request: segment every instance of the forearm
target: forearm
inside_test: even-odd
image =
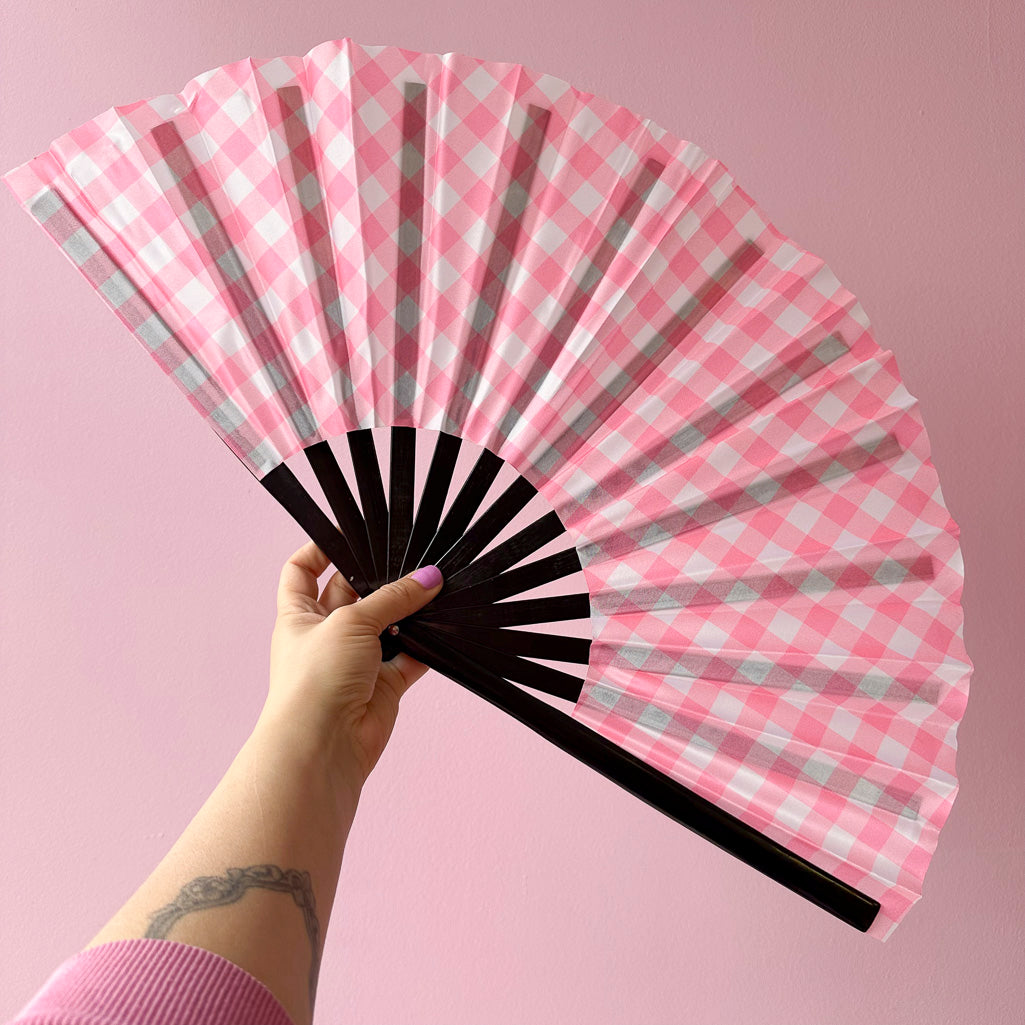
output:
[[[236,963],[265,984],[298,1024],[310,1022],[322,947],[335,894],[344,846],[358,801],[357,779],[325,741],[315,739],[297,717],[264,714],[210,797],[157,868],[87,946],[123,938],[160,937],[204,947]]]
[[[240,966],[264,984],[298,1025],[310,1024],[323,944],[335,894],[343,851],[363,784],[391,735],[400,697],[427,668],[403,653],[382,664],[379,637],[383,630],[423,607],[443,586],[437,567],[423,567],[359,600],[342,574],[335,572],[318,599],[318,579],[330,562],[311,541],[296,552],[283,567],[278,590],[278,615],[271,645],[270,689],[259,722],[213,793],[160,864],[87,947],[121,939],[164,938],[204,948]]]

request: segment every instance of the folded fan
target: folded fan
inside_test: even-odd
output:
[[[386,657],[400,647],[484,697],[648,802],[856,927],[884,939],[914,902],[957,790],[954,756],[972,668],[962,641],[960,532],[945,507],[916,400],[903,387],[893,354],[877,346],[862,308],[823,263],[776,230],[719,161],[631,111],[522,66],[341,40],[296,56],[244,60],[205,72],[176,93],[110,108],[3,177],[7,184],[254,476],[290,511],[361,594],[428,561],[440,564],[447,582],[435,602],[381,638]],[[414,485],[418,432],[435,443],[420,494]],[[324,493],[319,505],[298,478],[303,457]],[[388,458],[381,462],[374,428],[391,428]],[[338,463],[344,434],[356,490]],[[465,479],[455,474],[461,452],[477,456]],[[589,626],[590,638],[559,628],[575,618]]]

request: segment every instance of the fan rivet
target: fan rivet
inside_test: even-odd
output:
[[[394,624],[389,626],[388,631],[392,636],[398,635],[400,631],[398,625]]]

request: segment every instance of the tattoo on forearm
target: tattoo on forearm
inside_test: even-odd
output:
[[[291,893],[292,898],[302,910],[312,950],[312,958],[309,983],[309,996],[311,1012],[313,1008],[319,972],[320,956],[320,929],[316,914],[311,878],[308,872],[295,869],[285,870],[276,865],[266,864],[239,868],[229,868],[223,876],[200,876],[185,885],[171,903],[157,911],[151,918],[145,938],[164,938],[179,919],[191,912],[233,903],[239,900],[248,888],[255,887]]]

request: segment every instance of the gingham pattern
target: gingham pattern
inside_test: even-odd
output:
[[[972,668],[962,641],[962,566],[957,527],[944,505],[917,405],[901,383],[893,355],[876,345],[862,308],[822,262],[779,233],[718,161],[634,113],[522,66],[342,41],[322,43],[304,56],[241,61],[201,74],[177,93],[109,109],[5,176],[8,185],[252,472],[261,477],[305,445],[355,428],[399,424],[453,432],[491,449],[533,482],[565,522],[580,555],[592,597],[593,657],[575,714],[579,720],[883,904],[871,933],[884,939],[921,893],[922,879],[956,792],[955,740]]]

